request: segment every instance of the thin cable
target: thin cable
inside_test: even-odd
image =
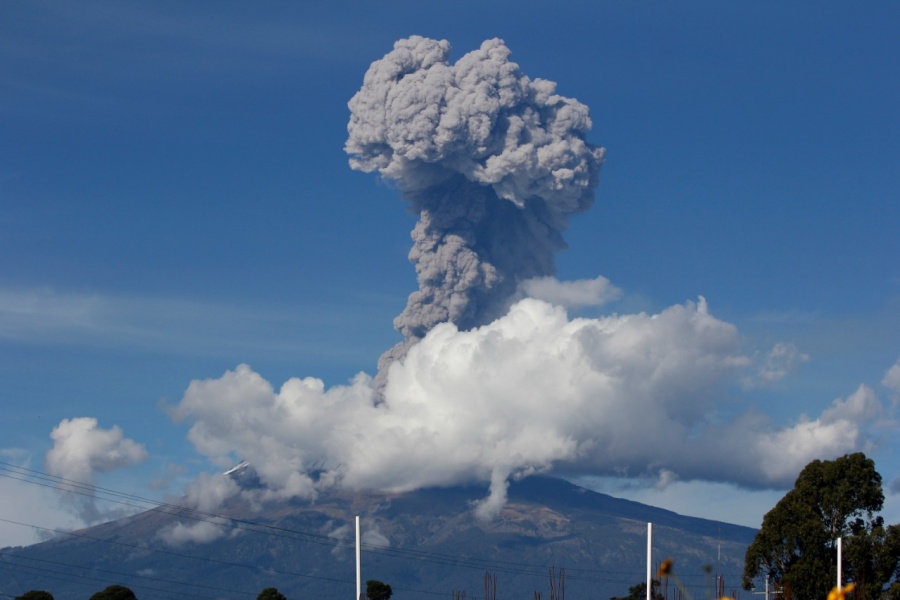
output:
[[[0,518],[0,522],[3,522],[32,527],[55,533],[119,546],[147,551],[206,562],[281,574],[340,583],[353,583],[347,579],[340,579],[281,570],[242,563],[219,560],[208,557],[186,554],[173,551],[112,540],[103,539],[83,534],[39,526],[7,519]]]
[[[0,461],[0,469],[39,480],[24,479],[0,472],[0,476],[59,490],[162,514],[204,522],[236,529],[335,547],[352,547],[353,543],[320,534],[284,528],[226,516],[150,499],[57,476]],[[439,564],[524,575],[544,576],[551,566],[541,566],[518,562],[470,558],[409,549],[392,548],[362,543],[369,552],[397,558],[410,558]],[[571,580],[617,583],[622,580],[574,575],[573,571],[587,573],[625,575],[619,570],[576,568],[566,569]],[[116,497],[149,504],[151,508],[111,498],[97,498],[96,491]]]
[[[41,475],[38,479],[57,483],[61,482],[83,490],[101,490],[120,497],[137,499],[148,504],[157,504],[156,508],[149,508],[117,500],[108,499],[104,500],[146,510],[256,533],[261,533],[293,540],[303,541],[336,547],[351,547],[352,543],[322,535],[253,522],[148,499],[50,475],[22,467],[17,468]],[[376,545],[364,543],[362,545],[370,552],[398,558],[412,558],[437,564],[449,565],[481,570],[530,575],[543,577],[550,566],[545,566],[514,562],[462,557],[438,553],[396,548],[386,548]],[[79,491],[20,478],[1,473],[1,476],[70,493],[97,498],[87,491]],[[575,568],[571,571],[621,574],[621,571],[609,571],[598,569],[581,569]],[[591,578],[574,575],[570,579],[590,581],[609,581],[604,579]],[[0,461],[0,465],[13,466]],[[288,533],[293,535],[282,535]]]

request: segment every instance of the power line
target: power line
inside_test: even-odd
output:
[[[353,584],[352,580],[335,578],[283,570],[243,563],[225,561],[203,556],[199,556],[163,549],[94,537],[89,535],[38,526],[9,519],[0,518],[0,522],[2,522],[31,527],[59,534],[97,542],[146,551],[158,553],[216,564],[248,569],[288,576],[293,576],[344,584]],[[443,596],[447,592],[437,592],[430,590],[394,586],[395,590],[422,594]],[[57,563],[73,567],[103,571],[103,569],[82,566],[69,563]],[[16,554],[0,553],[1,556],[30,559],[32,558]],[[633,580],[615,581],[610,581],[595,579],[589,579],[586,581],[605,581],[609,583],[617,583],[628,582]],[[547,570],[542,573],[532,572],[524,574],[547,576]],[[141,577],[138,575],[120,573],[129,577]],[[44,562],[53,563],[42,559],[33,559]],[[173,580],[164,580],[173,583],[181,583]],[[119,573],[115,571],[105,571],[113,573]],[[5,563],[0,562],[0,567]],[[482,569],[488,571],[492,569]]]
[[[212,563],[236,567],[246,568],[285,575],[294,576],[340,583],[353,583],[348,579],[340,579],[281,570],[242,563],[220,560],[208,557],[180,553],[175,551],[129,543],[125,542],[94,537],[84,534],[39,526],[7,519],[0,518],[0,521],[20,525],[32,527],[55,533],[128,548],[136,549]]]
[[[140,509],[223,526],[257,532],[261,529],[268,530],[269,535],[278,535],[277,532],[288,533],[305,538],[309,541],[337,547],[352,547],[353,543],[325,535],[288,529],[237,518],[221,514],[206,512],[188,507],[150,499],[55,476],[0,461],[0,470],[10,471],[9,467],[17,468],[28,473],[11,472],[15,474],[36,477],[37,481],[0,472],[0,476],[64,492],[115,503]],[[98,491],[114,496],[142,502],[146,505],[139,505],[113,498],[97,497],[94,493]]]
[[[352,547],[352,543],[325,535],[259,523],[151,499],[57,476],[0,461],[0,476],[57,490],[124,505],[150,512],[156,512],[178,518],[184,518],[256,533],[339,548]],[[363,543],[368,552],[395,558],[405,558],[445,565],[505,573],[543,577],[551,567],[518,562],[483,559],[475,557],[469,558],[446,554],[399,548],[388,548],[378,545]],[[567,570],[570,579],[608,583],[627,583],[641,577],[636,570],[633,578],[619,570],[572,568]],[[2,521],[70,535],[79,535],[4,519]],[[157,551],[192,558],[199,558],[172,551],[153,549]],[[83,536],[98,542],[119,543],[88,536]],[[225,562],[234,566],[256,568],[252,565]],[[300,573],[281,572],[287,575],[308,576]],[[423,593],[435,593],[425,590],[407,590]],[[323,578],[344,583],[349,580],[335,580]],[[588,574],[597,574],[601,577],[592,577]],[[617,575],[613,579],[604,575]],[[579,576],[571,572],[585,573]]]
[[[112,496],[139,501],[152,506],[137,505],[112,498],[102,498],[107,501],[187,519],[295,540],[305,541],[335,547],[352,547],[353,543],[320,534],[259,523],[154,500],[52,475],[46,473],[0,461],[0,470],[19,469],[14,474],[37,478],[38,482],[0,472],[1,476],[66,492],[97,498],[92,492],[99,491]],[[552,565],[538,565],[509,561],[488,560],[476,557],[468,558],[446,554],[399,548],[387,548],[378,545],[363,543],[363,547],[373,553],[401,558],[411,558],[439,564],[516,574],[528,574],[543,577]],[[605,573],[621,575],[621,571],[610,571],[599,569],[576,569],[570,570],[591,573]],[[570,579],[593,581],[607,581],[603,579],[570,575]]]
[[[28,526],[69,536],[151,552],[155,552],[222,565],[261,571],[265,573],[301,577],[343,584],[353,584],[352,580],[327,577],[282,570],[243,563],[226,561],[133,544],[99,538],[77,533],[47,528],[0,518],[2,522]],[[233,592],[245,595],[257,595],[250,592],[243,592],[199,584],[186,583],[181,581],[110,570],[95,567],[36,558],[12,553],[0,552],[0,557],[35,561],[56,565],[120,575],[132,578],[145,579],[178,585],[187,585],[215,591]],[[37,572],[47,572],[55,574],[57,579],[61,579],[59,572],[29,565],[0,561],[0,566],[9,569],[13,567],[22,567]],[[394,587],[398,590],[431,595],[445,595],[444,593],[412,588]],[[111,583],[115,581],[71,573],[67,575]],[[147,588],[168,593],[179,593],[158,588]],[[203,596],[195,596],[199,598],[206,598]]]

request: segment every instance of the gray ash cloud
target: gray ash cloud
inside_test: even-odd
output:
[[[451,65],[449,42],[413,37],[396,42],[394,50],[370,66],[361,89],[349,103],[351,113],[346,148],[353,169],[377,173],[395,183],[419,219],[411,235],[414,243],[409,255],[417,273],[419,289],[411,294],[406,307],[393,323],[405,340],[384,354],[379,361],[379,378],[383,381],[387,368],[438,323],[451,322],[464,330],[490,322],[504,312],[520,281],[555,274],[554,255],[565,246],[562,236],[570,215],[590,208],[605,150],[584,140],[592,125],[587,105],[556,93],[556,83],[523,75],[502,40],[489,40]]]

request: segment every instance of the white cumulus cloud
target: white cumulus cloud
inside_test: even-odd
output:
[[[337,486],[401,492],[427,486],[443,486],[476,481],[490,484],[490,493],[476,509],[488,518],[505,504],[508,480],[537,472],[650,475],[664,474],[665,481],[713,480],[757,488],[787,486],[810,459],[835,456],[856,449],[865,441],[866,424],[876,416],[881,406],[873,392],[864,386],[845,399],[839,399],[818,417],[780,428],[749,408],[728,422],[719,417],[720,404],[753,364],[742,352],[738,329],[710,314],[702,297],[699,302],[673,306],[656,314],[637,314],[571,319],[562,307],[524,298],[493,323],[464,332],[448,322],[437,326],[390,367],[382,401],[368,376],[361,374],[347,385],[328,388],[316,378],[290,379],[277,390],[245,364],[215,380],[193,381],[172,414],[191,423],[189,437],[196,449],[222,467],[244,458],[255,466],[266,489],[252,492],[261,498],[314,497],[319,490]]]
[[[96,474],[134,465],[146,459],[148,455],[145,447],[126,437],[117,425],[107,430],[99,426],[97,419],[89,417],[62,420],[50,433],[54,445],[46,454],[45,461],[48,472],[67,481],[60,485],[60,489],[70,491],[64,497],[78,512],[81,519],[88,524],[95,523],[120,513],[120,509],[102,510],[98,507],[91,489],[77,484],[91,484]]]
[[[125,437],[118,425],[108,429],[101,429],[96,418],[82,417],[83,418],[63,419],[52,431],[50,436],[54,443],[53,448],[46,455],[47,470],[52,474],[67,479],[83,482],[90,482],[96,472],[104,472],[138,463],[147,458],[147,451],[143,446]]]
[[[846,398],[837,400],[816,419],[803,418],[794,426],[780,430],[758,435],[755,441],[757,455],[764,460],[762,467],[768,478],[778,481],[784,481],[795,476],[809,462],[817,458],[830,457],[858,450],[864,441],[864,424],[873,420],[882,410],[881,404],[873,390],[861,384],[858,389]]]

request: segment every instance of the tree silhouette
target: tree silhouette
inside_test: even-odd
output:
[[[273,587],[269,587],[262,590],[257,597],[257,600],[287,600],[286,596],[283,595],[278,589]]]
[[[137,599],[133,591],[127,587],[119,585],[112,585],[90,596],[90,600],[137,600]]]
[[[54,600],[54,597],[49,592],[42,590],[31,590],[19,596],[15,597],[15,600]]]
[[[369,600],[389,600],[392,595],[392,590],[391,586],[380,581],[376,580],[366,580],[366,595]]]
[[[832,587],[837,558],[836,546],[838,537],[845,539],[844,573],[856,586],[855,598],[876,598],[900,568],[900,529],[896,526],[884,527],[883,518],[874,514],[881,510],[884,500],[881,477],[875,469],[874,462],[861,453],[854,453],[829,461],[814,460],[802,470],[793,487],[764,517],[762,526],[746,553],[743,587],[751,590],[753,579],[761,575],[783,588],[783,594],[789,598],[825,598]]]

